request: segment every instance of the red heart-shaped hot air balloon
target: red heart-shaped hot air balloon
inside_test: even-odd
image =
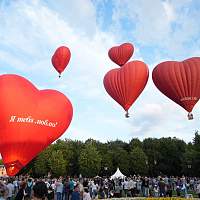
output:
[[[142,92],[148,80],[148,76],[149,74],[147,65],[144,62],[140,61],[132,61],[119,68],[113,69],[111,70],[105,75],[104,80],[104,86],[109,95],[124,108],[125,111],[129,111],[128,110]]]
[[[54,67],[58,72],[60,78],[61,74],[64,70],[68,64],[70,60],[71,56],[71,53],[68,47],[62,46],[58,48],[57,48],[51,60]]]
[[[73,110],[72,106],[68,98],[63,94],[54,90],[39,90],[30,82],[21,76],[15,75],[0,75],[0,108],[1,112],[0,119],[0,150],[8,175],[12,176],[19,172],[21,169],[39,153],[64,133],[70,124],[71,120],[72,120]]]
[[[112,47],[109,51],[108,54],[111,60],[117,64],[117,65],[121,66],[125,64],[131,57],[133,55],[134,49],[133,45],[130,43],[125,43],[119,46]]]
[[[191,112],[193,108],[198,101],[200,97],[200,57],[194,57],[183,61],[182,62],[170,61],[163,62],[157,65],[154,69],[152,75],[153,81],[156,86],[162,93],[185,109],[186,111]]]

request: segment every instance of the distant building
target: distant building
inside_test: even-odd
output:
[[[4,165],[0,165],[0,177],[3,176],[7,176],[6,169]]]

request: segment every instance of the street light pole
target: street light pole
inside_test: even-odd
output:
[[[104,168],[106,177],[107,179],[107,173],[108,167],[105,166]]]
[[[148,174],[149,176],[149,169],[148,165],[148,163],[149,165],[148,160],[145,161],[146,165]]]
[[[156,169],[157,162],[158,161],[154,160],[154,175],[157,176]]]
[[[191,175],[190,172],[192,170],[190,170],[192,166],[190,165],[192,164],[189,164],[187,165],[188,169],[188,175],[190,176]]]

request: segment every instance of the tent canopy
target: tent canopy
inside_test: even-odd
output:
[[[119,169],[118,167],[117,170],[118,171],[114,172],[116,173],[111,176],[111,180],[114,179],[122,178],[120,179],[122,179],[126,177],[127,176],[123,175]]]

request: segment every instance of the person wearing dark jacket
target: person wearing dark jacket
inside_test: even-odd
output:
[[[35,200],[39,199],[37,200],[44,200],[48,193],[47,187],[45,183],[46,182],[40,181],[38,181],[33,187],[33,199]]]
[[[79,189],[79,185],[76,185],[72,194],[71,200],[80,200],[80,194]]]
[[[15,198],[15,200],[22,200],[26,194],[25,191],[26,186],[26,182],[24,181],[22,181],[20,185],[20,188]]]

